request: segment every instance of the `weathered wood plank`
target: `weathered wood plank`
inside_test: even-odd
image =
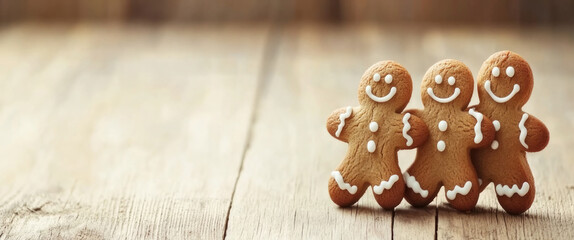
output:
[[[228,237],[233,239],[274,238],[367,238],[388,239],[392,238],[393,212],[380,209],[369,190],[353,208],[340,209],[328,198],[327,187],[330,172],[341,162],[346,150],[346,145],[331,138],[325,130],[325,119],[332,110],[338,107],[358,104],[356,91],[360,77],[366,68],[377,61],[385,59],[405,60],[406,67],[416,61],[400,54],[403,49],[409,49],[409,42],[404,42],[399,35],[392,36],[379,32],[376,27],[365,25],[339,28],[319,25],[288,26],[282,36],[273,73],[266,82],[259,105],[251,143],[244,164],[231,210]],[[421,216],[422,222],[431,221],[430,235],[434,235],[434,208],[428,216]],[[400,224],[409,221],[408,217],[402,217]],[[418,226],[418,222],[410,221],[410,227]],[[409,216],[407,212],[396,212],[402,216]],[[423,234],[427,228],[421,227]]]
[[[82,238],[99,239],[121,238],[140,239],[167,238],[171,239],[222,238],[231,196],[246,142],[268,28],[264,25],[254,26],[162,26],[158,27],[101,25],[78,25],[64,32],[51,30],[51,26],[24,26],[0,36],[0,53],[1,70],[0,135],[2,158],[0,166],[3,171],[0,198],[1,237],[12,239]]]

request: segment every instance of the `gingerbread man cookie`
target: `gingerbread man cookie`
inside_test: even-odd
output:
[[[413,148],[422,143],[428,135],[428,130],[422,120],[410,114],[400,114],[409,101],[412,93],[412,81],[408,72],[400,65],[391,61],[383,61],[375,64],[366,70],[359,85],[358,96],[360,107],[348,107],[337,110],[331,114],[327,121],[327,130],[334,137],[348,144],[348,151],[343,161],[337,169],[332,172],[328,187],[331,199],[337,204],[344,207],[353,205],[360,199],[370,185],[376,200],[380,206],[386,209],[391,209],[395,207],[401,202],[404,192],[404,183],[400,169],[398,165],[397,150]]]
[[[534,199],[535,193],[534,179],[527,161],[525,152],[535,152],[543,150],[549,141],[549,131],[542,122],[530,114],[523,112],[521,108],[528,100],[531,94],[533,86],[533,76],[529,64],[517,54],[509,51],[502,51],[492,55],[483,63],[478,76],[478,94],[480,102],[476,109],[493,120],[496,131],[496,137],[491,145],[480,149],[476,149],[471,152],[473,161],[481,184],[481,191],[492,181],[495,186],[495,190],[500,204],[509,214],[520,214],[529,209]]]
[[[454,60],[443,60],[430,67],[423,79],[421,91],[424,109],[407,111],[420,118],[426,123],[429,129],[429,136],[427,141],[418,148],[414,163],[404,174],[407,187],[405,194],[405,199],[414,206],[420,207],[428,205],[436,196],[441,186],[445,187],[447,200],[453,208],[463,211],[467,211],[473,208],[477,203],[479,192],[476,173],[470,158],[470,149],[481,147],[490,144],[495,134],[494,128],[490,120],[475,109],[466,109],[473,93],[474,83],[471,71],[461,62]]]

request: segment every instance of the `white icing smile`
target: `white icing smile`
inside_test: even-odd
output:
[[[434,94],[433,89],[429,87],[427,90],[428,95],[434,100],[440,103],[448,103],[454,100],[459,95],[461,91],[459,88],[455,88],[455,89],[454,93],[450,96],[446,98],[442,98],[438,97]]]
[[[494,94],[491,89],[491,84],[490,80],[487,80],[485,83],[485,89],[486,91],[490,96],[493,100],[499,103],[504,103],[510,100],[515,94],[519,92],[520,88],[520,87],[518,84],[514,84],[512,92],[508,95],[504,97],[499,97]]]
[[[367,85],[365,91],[366,93],[373,101],[378,102],[380,103],[389,101],[392,97],[393,98],[397,91],[396,87],[392,87],[390,91],[386,96],[380,97],[377,96],[372,93],[372,87],[369,85]]]

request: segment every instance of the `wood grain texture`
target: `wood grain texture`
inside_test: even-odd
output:
[[[167,238],[171,239],[222,238],[231,197],[247,138],[247,130],[251,122],[258,76],[267,33],[266,26],[219,26],[215,28],[198,25],[185,27],[167,26],[153,28],[136,26],[78,25],[60,29],[48,26],[24,25],[2,30],[0,37],[2,85],[0,112],[2,152],[0,200],[1,236],[7,239],[43,239],[60,238],[116,239],[120,238],[141,239]]]
[[[385,26],[366,24],[338,25],[304,24],[270,25],[209,24],[205,25],[138,25],[91,24],[57,25],[17,24],[0,28],[0,182],[0,239],[286,239],[363,238],[386,239],[574,239],[574,178],[571,173],[574,139],[569,135],[574,129],[573,91],[574,32],[568,28],[483,28],[403,25]],[[370,191],[354,207],[342,209],[332,203],[327,192],[328,175],[342,161],[347,145],[330,137],[325,128],[325,119],[335,108],[357,104],[357,85],[364,70],[376,61],[387,59],[395,60],[407,68],[413,79],[413,95],[407,108],[421,108],[420,83],[427,68],[444,57],[462,60],[476,74],[482,62],[492,53],[504,49],[518,52],[532,65],[535,81],[534,91],[524,110],[542,120],[550,130],[551,138],[546,151],[527,155],[536,180],[537,196],[531,209],[521,216],[509,216],[498,206],[492,187],[485,189],[475,210],[468,213],[455,212],[446,203],[443,190],[427,208],[412,208],[404,201],[393,211],[384,211],[376,203]],[[413,161],[415,150],[399,151],[399,164],[404,171]],[[475,93],[471,105],[478,101]]]

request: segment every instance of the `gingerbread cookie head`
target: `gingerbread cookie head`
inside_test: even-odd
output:
[[[531,94],[533,86],[533,78],[532,71],[528,63],[522,57],[515,53],[508,51],[501,51],[490,56],[483,64],[479,72],[478,79],[478,92],[481,103],[505,104],[519,108],[523,106],[528,100]]]
[[[450,59],[446,59],[431,66],[424,76],[421,88],[421,94],[423,105],[426,107],[454,108],[464,110],[468,105],[472,96],[474,85],[473,75],[466,65],[459,61]]]
[[[362,77],[359,85],[358,94],[359,101],[362,106],[370,106],[373,108],[377,108],[381,107],[390,108],[398,113],[402,111],[405,108],[409,101],[412,93],[412,80],[410,75],[404,67],[393,61],[382,61],[375,64],[365,71]]]

